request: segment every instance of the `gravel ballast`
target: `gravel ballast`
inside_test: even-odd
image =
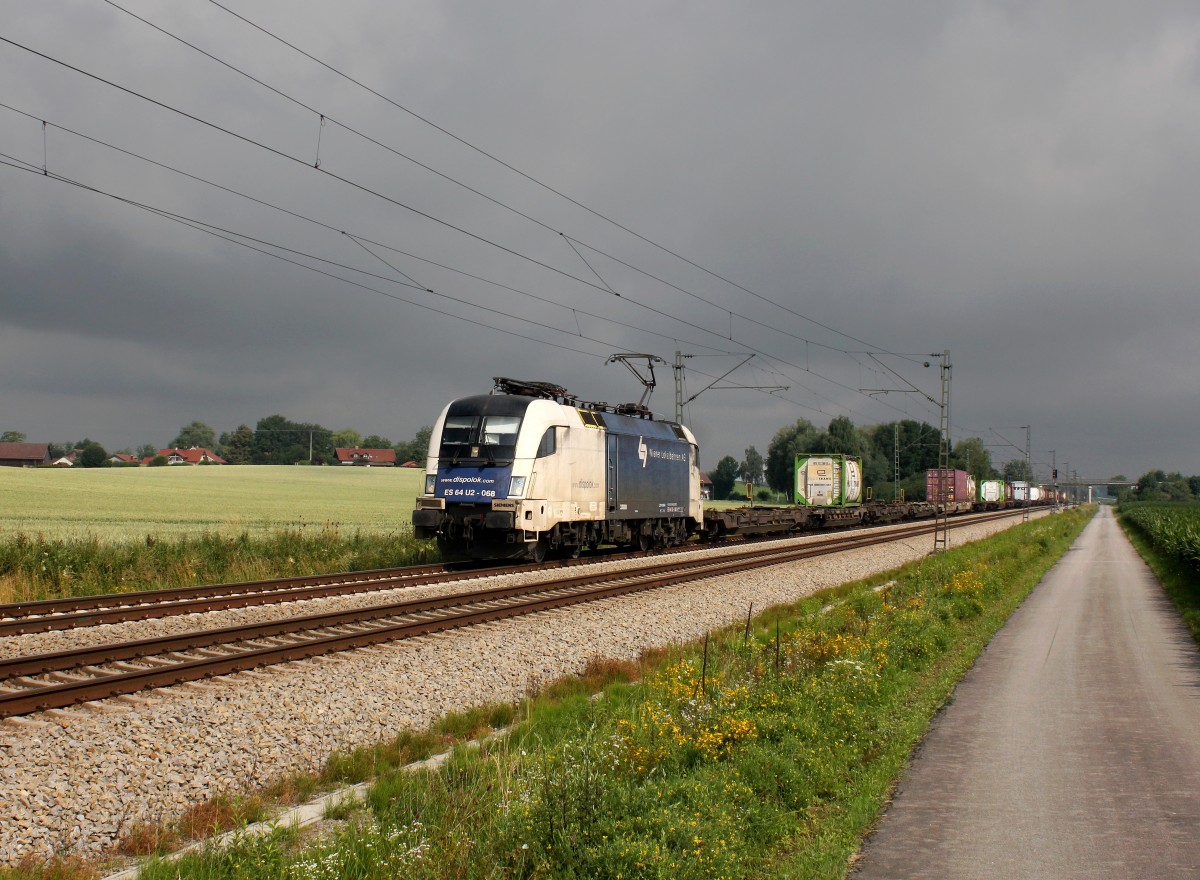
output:
[[[136,822],[170,821],[189,806],[219,795],[250,791],[291,772],[320,770],[330,754],[390,738],[400,729],[421,729],[443,714],[488,702],[508,702],[555,678],[580,672],[591,657],[636,659],[645,649],[690,641],[716,628],[744,618],[751,603],[756,612],[929,555],[931,535],[786,566],[778,566],[300,662],[178,687],[0,722],[0,864],[13,864],[24,857],[101,856]],[[71,645],[130,639],[176,627],[189,630],[250,620],[386,601],[377,594],[254,610],[250,609],[14,638],[3,646],[5,655],[61,650]],[[979,539],[1020,522],[1018,517],[953,530],[952,546]],[[540,577],[532,573],[488,580],[488,584]],[[409,589],[404,597],[427,594]],[[477,579],[465,589],[481,588]]]

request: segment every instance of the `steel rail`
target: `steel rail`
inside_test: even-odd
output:
[[[492,589],[270,623],[236,627],[10,660],[0,663],[0,673],[10,688],[15,682],[19,688],[0,695],[0,718],[25,714],[335,652],[641,591],[895,541],[932,532],[934,526],[922,524],[888,531],[839,536],[831,540],[799,546],[758,548],[715,559],[661,562],[597,578],[595,573],[571,576],[537,584]],[[169,665],[107,674],[53,684],[13,681],[29,675],[78,670],[133,659],[157,657],[214,646],[223,645],[239,653],[199,659],[172,659]],[[288,645],[233,647],[260,639],[288,637],[304,639]],[[373,629],[318,635],[321,629],[366,625]],[[441,614],[392,624],[386,620],[423,613]]]
[[[586,559],[550,560],[540,564],[505,564],[439,563],[386,569],[174,588],[33,601],[0,605],[0,636],[18,635],[238,608],[356,594],[493,576],[516,571],[548,570],[587,563]],[[606,561],[615,557],[611,554],[603,553]]]

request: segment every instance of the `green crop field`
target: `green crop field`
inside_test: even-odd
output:
[[[241,466],[159,467],[155,468],[45,469],[0,468],[0,540],[10,540],[18,534],[68,540],[92,536],[105,543],[142,540],[149,534],[161,539],[212,531],[224,535],[258,535],[280,529],[320,528],[331,524],[346,532],[385,533],[409,530],[414,500],[420,491],[424,470],[399,468]]]

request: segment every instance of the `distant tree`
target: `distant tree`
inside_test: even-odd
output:
[[[226,432],[221,435],[219,442],[219,455],[229,464],[250,464],[254,452],[255,432],[243,423],[232,433]]]
[[[153,458],[158,453],[158,447],[150,444],[144,444],[138,447],[137,452],[137,457],[143,460],[149,458]]]
[[[151,459],[148,466],[153,467],[166,467],[169,463],[166,456],[156,454]]]
[[[1006,463],[1003,469],[1003,478],[1007,481],[1012,482],[1016,481],[1029,482],[1033,482],[1033,476],[1031,467],[1026,463],[1024,459],[1013,459]]]
[[[89,442],[82,446],[80,454],[78,458],[78,464],[85,468],[97,468],[111,465],[109,454],[106,451],[98,442]]]
[[[753,445],[745,449],[745,457],[741,465],[740,472],[741,477],[748,482],[757,485],[762,484],[765,468],[765,462],[762,456]]]
[[[364,446],[363,440],[360,434],[356,430],[347,428],[332,433],[331,438],[331,442],[334,447],[341,448],[355,448]]]
[[[316,464],[334,460],[335,456],[331,430],[319,425],[293,422],[280,415],[273,415],[259,420],[256,426],[252,464],[294,464],[301,461],[309,461],[309,452],[311,443],[312,459]]]
[[[800,419],[792,425],[779,429],[769,445],[766,463],[766,473],[768,485],[776,491],[786,493],[789,499],[794,488],[794,469],[796,455],[801,453],[823,451],[816,449],[820,435],[812,424],[806,420]]]
[[[402,441],[394,446],[397,456],[397,461],[401,463],[412,460],[422,464],[427,458],[429,442],[432,434],[432,426],[423,426],[416,434],[412,440],[406,442]]]
[[[966,438],[954,444],[953,452],[950,458],[951,467],[966,470],[978,479],[985,479],[993,477],[995,472],[991,462],[991,456],[980,438]]]
[[[1110,478],[1113,482],[1106,486],[1106,494],[1111,497],[1119,497],[1122,493],[1127,491],[1129,487],[1113,484],[1128,482],[1127,477],[1121,473]],[[1193,488],[1193,494],[1196,494],[1200,486]]]
[[[48,451],[51,459],[58,459],[65,455],[67,451],[75,447],[68,444],[61,444],[52,442],[48,444]]]
[[[709,474],[713,484],[713,499],[725,499],[729,497],[739,473],[740,466],[736,459],[727,455],[720,460],[717,465]]]
[[[171,443],[172,448],[181,448],[200,447],[215,451],[217,445],[217,441],[214,429],[201,421],[194,421],[181,428],[178,434]]]
[[[0,442],[9,443],[22,443],[26,442],[27,434],[17,431],[5,431],[0,436]]]
[[[387,438],[380,435],[371,434],[361,440],[361,445],[363,448],[374,449],[388,449],[393,448],[392,442]]]
[[[844,416],[838,416],[831,421],[826,432],[826,449],[811,451],[817,451],[848,455],[863,456],[862,440],[858,431],[851,420]]]

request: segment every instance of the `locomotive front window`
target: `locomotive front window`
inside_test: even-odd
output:
[[[448,416],[443,427],[439,457],[457,461],[470,455],[472,443],[477,443],[476,437],[478,432],[479,417],[471,415],[465,416]]]
[[[517,416],[485,416],[483,421],[481,441],[485,444],[507,446],[515,446],[521,419]]]
[[[472,414],[448,415],[443,426],[439,455],[441,459],[456,464],[471,462],[485,462],[491,465],[503,460],[510,460],[514,457],[517,438],[521,423],[521,417],[509,415],[484,415]]]

